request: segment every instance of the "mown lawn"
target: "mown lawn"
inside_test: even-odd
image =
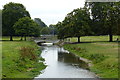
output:
[[[2,41],[1,43],[0,41],[0,46],[2,43],[2,77],[5,78],[32,78],[38,75],[39,73],[40,75],[40,71],[44,69],[46,66],[42,63],[44,62],[39,62],[39,60],[43,60],[43,59],[39,57],[40,53],[41,53],[37,45],[32,41]],[[18,40],[17,38],[16,40]]]
[[[21,41],[21,37],[17,36],[13,36],[13,41]],[[10,36],[2,36],[2,40],[5,41],[6,41],[10,40]],[[30,37],[27,37],[27,40],[30,40]],[[24,41],[24,36],[23,39]]]
[[[105,35],[107,36],[84,36],[80,38],[81,42],[92,42],[97,41],[95,42],[104,41],[109,41],[109,36]],[[73,37],[74,38],[67,38],[66,41],[70,41],[69,40],[72,42],[77,42],[77,38]],[[114,36],[113,37],[113,41],[116,41],[118,37],[120,38],[120,36]],[[118,40],[120,41],[120,39]]]
[[[85,42],[83,43],[70,44],[66,44],[65,43],[64,48],[77,55],[81,57],[87,58],[88,59],[92,61],[93,65],[93,66],[90,67],[90,70],[94,72],[99,76],[103,78],[118,78],[118,42],[114,41],[116,42],[105,42],[108,41],[108,37],[106,36],[87,36],[85,37],[81,37],[81,41]],[[72,38],[71,41],[75,41],[75,38]],[[114,36],[114,40],[116,40],[117,36]],[[87,42],[91,42],[92,43],[87,43]]]

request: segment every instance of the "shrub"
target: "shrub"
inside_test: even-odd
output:
[[[19,57],[23,60],[29,59],[32,60],[36,60],[37,58],[37,56],[34,51],[36,49],[29,47],[22,47],[20,50],[20,56],[22,57]]]

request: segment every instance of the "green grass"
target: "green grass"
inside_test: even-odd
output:
[[[30,41],[4,41],[0,42],[1,45],[2,43],[2,77],[5,78],[32,78],[38,75],[39,73],[40,75],[40,71],[44,69],[46,66],[42,63],[44,62],[38,62],[38,61],[43,59],[41,58],[40,60],[39,56],[41,52],[40,52],[38,47],[34,42]],[[34,50],[30,53],[34,56],[37,56],[35,57],[37,58],[33,59],[30,57],[24,57],[25,55],[23,54],[23,57],[22,54],[21,55],[22,52],[25,53],[26,54],[25,52],[29,52],[30,49]],[[22,48],[23,50],[25,46],[26,48],[27,49],[22,51],[22,50]],[[16,38],[16,40],[19,40],[19,38]],[[8,39],[7,37],[6,40]],[[26,59],[23,59],[24,58]]]
[[[93,66],[90,67],[90,70],[94,72],[99,76],[103,78],[118,78],[118,42],[107,42],[106,41],[108,41],[108,40],[107,36],[87,36],[85,37],[81,37],[81,40],[84,42],[94,41],[99,40],[98,42],[87,43],[71,44],[66,44],[65,43],[64,48],[77,55],[81,57],[87,58],[88,59],[92,61],[93,65]],[[73,41],[75,41],[75,38],[70,39]],[[116,36],[114,36],[114,41],[115,39],[116,38],[118,37]],[[100,41],[104,41],[106,42],[102,42]]]
[[[4,36],[3,35],[2,40],[9,40],[11,38],[8,36]],[[22,38],[15,36],[17,37],[13,37],[13,40],[20,40]]]
[[[80,38],[81,42],[88,42],[101,41],[109,41],[109,36],[84,36]],[[71,38],[67,38],[66,41],[69,39],[71,42],[77,42],[77,38],[75,37]],[[116,41],[118,37],[119,38],[120,38],[119,36],[113,36],[113,41]],[[119,40],[120,40],[120,39],[119,39]]]
[[[10,39],[10,37],[8,36],[2,36],[2,40],[5,41],[11,40]],[[13,36],[13,41],[17,41],[15,40],[20,41],[21,39],[21,37],[17,36]],[[27,37],[27,40],[30,40],[30,37]],[[23,39],[24,41],[24,36]]]

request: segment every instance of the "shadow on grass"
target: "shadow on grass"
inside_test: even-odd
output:
[[[86,42],[68,42],[65,44],[79,44],[86,43],[90,43],[103,42],[107,42],[112,43],[108,41],[89,41],[91,42],[88,41]],[[113,42],[116,43],[120,44],[120,41],[112,41],[113,44]]]
[[[24,40],[14,40],[10,42],[17,41],[26,41]],[[0,40],[1,41],[11,41],[9,40]]]

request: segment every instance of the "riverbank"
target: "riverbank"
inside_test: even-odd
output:
[[[71,44],[73,43],[68,44],[64,44],[64,48],[72,53],[76,54],[78,56],[91,60],[93,65],[90,68],[91,71],[96,73],[96,74],[102,78],[118,78],[118,42],[105,42],[107,38],[106,39],[104,35],[105,40],[104,38],[104,42],[97,41],[89,42],[77,43]],[[87,40],[87,38],[90,40],[95,40],[95,38],[98,39],[97,35],[96,37],[92,38],[94,37],[82,37],[84,38],[81,40],[85,40],[83,39]],[[70,39],[74,41],[76,39]],[[101,39],[103,39],[102,37]]]
[[[15,40],[17,41],[4,41],[0,42],[1,45],[2,43],[2,78],[33,78],[39,74],[40,74],[40,71],[44,69],[46,66],[42,63],[44,62],[40,62],[42,61],[44,61],[44,59],[39,57],[41,53],[39,47],[34,43],[36,42],[30,41],[19,41]],[[40,61],[39,63],[39,60],[42,60]]]

